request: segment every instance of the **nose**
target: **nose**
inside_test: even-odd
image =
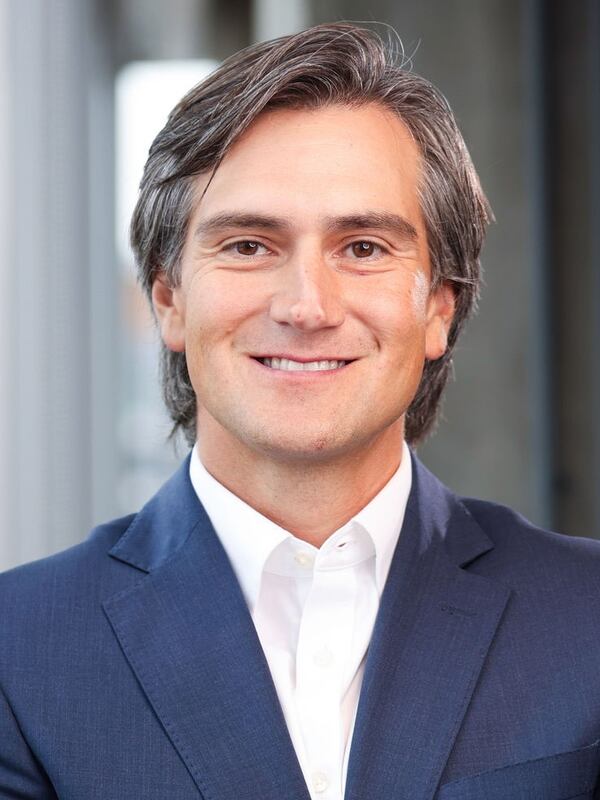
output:
[[[280,283],[272,299],[270,313],[273,320],[282,324],[287,324],[301,331],[312,331],[341,325],[345,317],[343,306],[341,300],[338,276],[325,262],[321,254],[306,253],[289,259],[279,272]]]

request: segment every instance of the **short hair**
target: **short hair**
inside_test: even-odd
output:
[[[446,99],[429,81],[414,73],[393,40],[386,43],[376,32],[347,23],[317,25],[299,33],[252,45],[228,58],[211,75],[190,90],[176,106],[150,148],[131,225],[131,240],[142,286],[150,297],[155,278],[162,272],[172,289],[179,285],[181,255],[194,203],[194,186],[197,175],[214,172],[234,142],[263,112],[280,108],[314,110],[337,103],[355,107],[375,102],[396,114],[409,129],[420,150],[419,198],[428,241],[433,289],[447,281],[455,292],[455,312],[445,354],[439,359],[426,361],[419,386],[405,416],[405,436],[410,445],[418,444],[435,427],[442,395],[452,368],[452,355],[460,332],[477,303],[480,279],[479,255],[491,213],[463,139]],[[173,422],[172,436],[180,429],[190,445],[196,439],[196,398],[188,373],[185,354],[171,351],[162,343],[161,380],[164,399]]]

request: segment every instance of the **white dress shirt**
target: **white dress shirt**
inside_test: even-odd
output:
[[[269,666],[295,751],[313,800],[343,800],[349,752],[367,650],[383,590],[404,516],[412,479],[410,455],[405,443],[400,466],[385,486],[359,513],[317,548],[297,538],[255,510],[213,478],[203,466],[195,446],[190,463],[190,480],[218,535],[240,583]]]

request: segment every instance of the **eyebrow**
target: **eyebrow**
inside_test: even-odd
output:
[[[357,229],[370,229],[391,230],[402,239],[409,242],[416,242],[419,234],[413,224],[400,215],[389,212],[367,212],[361,213],[325,218],[325,229],[329,232],[342,232]],[[281,232],[290,231],[293,225],[288,219],[274,216],[251,213],[233,212],[222,212],[198,223],[193,235],[197,238],[229,228],[244,229],[252,228]]]
[[[418,239],[418,233],[415,227],[410,222],[400,215],[389,212],[366,212],[368,213],[329,218],[327,222],[327,230],[334,232],[341,232],[348,230],[366,228],[391,230],[404,240],[415,243]]]
[[[259,228],[267,230],[286,230],[292,227],[286,219],[276,217],[251,213],[224,212],[202,221],[197,226],[194,233],[195,237],[200,238],[207,234],[218,232],[224,229],[233,228]]]

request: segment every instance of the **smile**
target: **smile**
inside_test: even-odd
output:
[[[271,357],[256,359],[266,366],[272,369],[286,371],[323,371],[339,369],[350,362],[343,360],[324,360],[301,362],[285,358]]]

